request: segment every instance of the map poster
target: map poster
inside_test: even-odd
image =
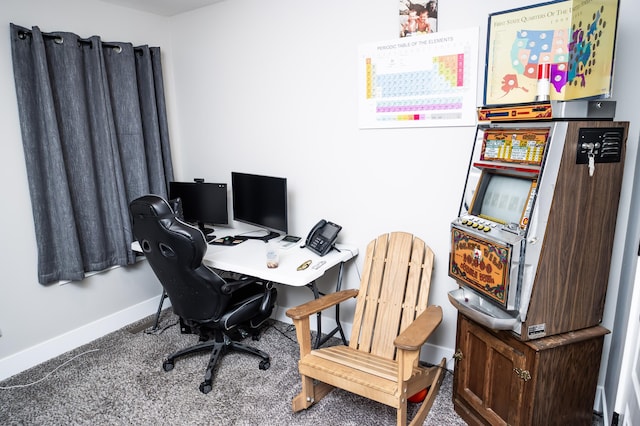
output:
[[[476,122],[478,47],[479,28],[475,28],[435,33],[361,45],[358,54],[358,70],[359,128],[435,127],[452,126],[474,126]]]
[[[535,6],[495,13],[489,16],[484,105],[497,105],[527,103],[542,100],[570,100],[584,98],[605,98],[610,96],[618,9],[618,0],[572,0],[551,2]]]

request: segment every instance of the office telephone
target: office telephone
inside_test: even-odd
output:
[[[308,249],[321,256],[326,255],[332,248],[342,227],[332,222],[327,221],[323,219],[318,222],[311,230],[306,239],[305,245]]]

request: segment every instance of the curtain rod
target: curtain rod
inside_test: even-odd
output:
[[[60,35],[42,32],[43,37],[55,40],[53,41],[58,44],[63,44],[64,40],[62,36]],[[101,42],[103,47],[113,48],[117,53],[121,53],[122,49],[120,45],[115,44],[106,42]],[[18,30],[18,36],[20,39],[24,39],[29,36],[32,36],[32,30]],[[78,38],[78,44],[91,44],[91,39],[86,39]],[[143,49],[140,47],[134,47],[134,51],[143,52]]]

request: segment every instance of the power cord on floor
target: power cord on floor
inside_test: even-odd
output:
[[[268,326],[267,328],[272,328],[278,332],[292,342],[297,346],[298,344],[297,340],[296,340],[292,338],[288,335],[285,333],[291,333],[289,332],[295,331],[295,326],[291,325],[288,326],[286,331],[283,331],[274,325],[274,322],[271,322]]]
[[[7,386],[0,386],[0,390],[7,390],[19,388],[24,388],[32,386],[37,384],[45,380],[59,369],[81,356],[94,352],[99,351],[99,349],[91,349],[93,350],[88,350],[77,355],[66,361],[45,375],[45,376],[38,380],[30,383]]]
[[[419,364],[424,367],[436,367],[441,369],[444,371],[445,375],[448,373],[452,375],[453,375],[453,371],[447,368],[446,365],[454,358],[450,358],[445,362],[445,366],[443,367],[442,367],[438,364],[434,364],[423,361],[419,361]]]
[[[159,335],[163,333],[168,329],[175,326],[179,323],[179,319],[161,328],[160,327],[154,328],[149,328],[144,330],[144,334],[157,335]]]
[[[299,347],[299,344],[297,338],[295,339],[289,336],[287,333],[295,333],[295,326],[292,324],[287,325],[285,331],[281,330],[273,324],[269,324],[268,328],[272,328],[274,329],[289,340],[294,343],[296,347]]]

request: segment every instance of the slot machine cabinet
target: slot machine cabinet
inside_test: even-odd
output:
[[[458,282],[459,288],[448,295],[458,312],[453,395],[454,410],[470,425],[529,425],[552,424],[591,425],[604,337],[610,331],[599,325],[603,314],[623,171],[623,164],[628,122],[567,120],[548,122],[479,125],[459,215],[451,224],[452,249],[448,274]],[[510,131],[523,130],[531,149],[535,135],[545,134],[546,138],[535,160],[513,161],[482,157],[487,147],[485,134],[498,134],[501,128],[507,136]],[[482,200],[490,181],[487,176],[509,176],[515,185],[505,185],[505,194],[518,194],[508,190],[521,186],[520,192],[526,192],[526,200],[515,203],[516,219],[503,220],[494,216],[508,215],[510,209],[492,209]],[[602,151],[603,143],[613,137],[618,148],[615,153]],[[597,142],[598,152],[585,152],[595,146]]]
[[[623,171],[628,122],[563,120],[551,122],[490,124],[479,128],[471,160],[459,216],[452,223],[449,274],[461,287],[448,296],[458,310],[472,319],[492,329],[511,330],[517,339],[524,341],[545,337],[598,325],[602,321]],[[523,154],[495,155],[491,138],[496,138],[515,152],[515,143],[503,143],[512,134],[518,138]],[[495,206],[506,200],[516,200],[511,207],[500,209]],[[490,190],[491,180],[502,179],[497,189]],[[596,149],[591,156],[584,151],[593,145]]]

